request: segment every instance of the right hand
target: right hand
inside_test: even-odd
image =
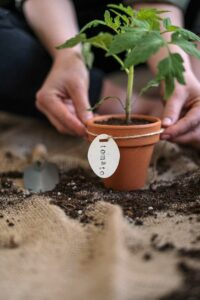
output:
[[[44,83],[41,88],[37,93],[36,98],[36,105],[39,110],[46,115],[49,120],[60,133],[82,136],[86,134],[84,123],[86,120],[92,117],[92,113],[87,110],[90,106],[88,98],[88,84],[89,86],[88,72],[83,62],[78,53],[72,50],[65,51],[61,52],[56,56],[51,69]]]
[[[162,124],[165,129],[161,136],[161,139],[168,140],[179,144],[183,144],[196,147],[200,149],[200,92],[200,83],[193,73],[188,72],[185,75],[186,85],[176,84],[174,92],[172,96],[166,103],[163,116]]]

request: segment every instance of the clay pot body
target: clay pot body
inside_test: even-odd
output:
[[[116,125],[112,125],[98,124],[94,122],[99,121],[106,120],[110,118],[124,118],[124,115],[107,115],[105,116],[99,116],[95,117],[87,122],[88,138],[90,142],[95,138],[95,135],[103,134],[103,133],[113,137],[126,137],[122,139],[114,139],[118,146],[120,151],[120,161],[117,169],[114,174],[110,177],[103,180],[106,187],[121,191],[129,191],[138,189],[142,188],[145,184],[146,179],[147,175],[147,171],[150,161],[155,143],[159,141],[159,133],[147,136],[135,138],[131,138],[132,136],[149,134],[159,132],[161,128],[161,123],[160,119],[151,116],[141,115],[132,115],[132,118],[137,119],[141,119],[146,120],[152,123],[141,125]]]

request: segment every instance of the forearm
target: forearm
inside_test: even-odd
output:
[[[147,7],[160,9],[161,10],[168,11],[170,12],[163,13],[162,16],[164,18],[169,17],[171,20],[172,24],[177,26],[182,27],[184,26],[183,19],[183,14],[181,9],[175,6],[166,4],[158,4],[154,3],[156,4],[139,4],[135,5],[136,10],[137,9]],[[148,63],[150,68],[154,75],[157,71],[157,66],[160,61],[168,55],[168,50],[164,47],[149,59]],[[174,53],[176,53],[175,52],[180,54],[184,60],[184,65],[187,72],[191,72],[192,68],[191,67],[190,58],[182,49],[175,45],[171,44],[169,46],[169,50]],[[170,40],[170,33],[168,33],[163,35],[164,39],[168,41]]]
[[[77,22],[75,13],[73,5],[70,0],[27,0],[24,4],[23,8],[24,14],[30,26],[41,41],[47,50],[54,59],[58,54],[67,53],[74,51],[80,52],[80,47],[69,49],[57,50],[56,47],[61,44],[66,40],[77,34],[78,30]]]

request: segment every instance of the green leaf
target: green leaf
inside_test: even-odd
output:
[[[93,37],[87,39],[87,42],[96,47],[104,49],[104,50],[109,48],[111,43],[113,39],[113,35],[109,33],[102,33],[102,32],[97,35]]]
[[[164,80],[165,82],[165,92],[164,99],[168,99],[172,94],[174,90],[175,83],[175,79],[181,84],[185,84],[184,75],[183,77],[185,69],[183,64],[184,62],[181,56],[177,53],[175,53],[168,55],[170,56],[166,58],[161,61],[158,66],[158,73],[155,79],[159,81]]]
[[[183,63],[184,63],[183,58],[177,53],[171,53],[169,56],[161,61],[160,62],[158,66],[159,76],[162,77],[170,74],[175,76],[175,77],[179,82],[179,83],[183,84],[185,83],[183,75],[184,70],[185,71]]]
[[[172,25],[170,26],[168,26],[167,30],[168,32],[172,32],[177,31],[177,30],[179,27]]]
[[[180,36],[181,34],[181,37],[187,40],[196,41],[200,41],[200,37],[194,33],[186,29],[179,27],[177,27],[177,32]]]
[[[156,9],[147,8],[143,8],[145,9],[140,9],[138,12],[137,17],[142,20],[147,20],[149,19],[154,20],[152,19],[157,20],[161,20],[161,19],[158,13],[160,11]]]
[[[162,21],[163,25],[168,32],[171,32],[176,31],[180,28],[178,26],[174,26],[171,22],[171,19],[169,18],[164,18]]]
[[[84,42],[86,39],[86,34],[80,34],[76,35],[76,36],[72,38],[67,40],[66,42],[61,45],[55,48],[60,49],[67,48],[71,48],[82,42]]]
[[[118,16],[117,15],[114,19],[115,28],[118,29],[119,29],[119,28],[121,25],[120,17]]]
[[[199,59],[200,59],[200,52],[197,48],[197,45],[192,42],[189,41],[183,38],[182,34],[178,33],[180,32],[176,32],[172,34],[172,37],[171,41],[172,43],[177,45],[183,49],[184,51],[190,55],[194,56]]]
[[[160,22],[156,20],[148,20],[149,26],[151,30],[155,30],[159,31],[160,29]]]
[[[129,19],[126,15],[122,15],[122,14],[113,9],[110,9],[111,12],[118,16],[119,16],[119,17],[127,26],[129,23]]]
[[[133,18],[132,21],[132,26],[137,27],[143,29],[141,28],[148,30],[152,29],[151,28],[151,25],[145,20],[140,20],[136,18]]]
[[[117,5],[115,4],[108,4],[107,6],[110,8],[112,8],[122,11],[122,12],[127,14],[129,16],[133,17],[135,13],[135,11],[129,6],[126,7],[122,4]]]
[[[116,96],[107,96],[101,99],[92,107],[87,110],[89,111],[93,111],[97,109],[103,102],[104,104],[104,101],[111,100],[117,100],[121,105],[124,111],[125,109],[125,107],[121,99]]]
[[[89,69],[91,69],[94,61],[94,55],[91,50],[91,44],[87,43],[84,43],[82,49],[82,53],[84,60],[85,64],[87,65]]]
[[[166,100],[170,98],[173,93],[175,86],[175,79],[174,77],[169,75],[170,76],[165,76],[165,90],[164,99]]]
[[[170,18],[164,18],[163,20],[163,24],[166,30],[167,29],[168,31],[168,27],[170,27],[172,25],[171,20]]]
[[[139,40],[141,40],[146,33],[146,31],[142,29],[136,28],[137,29],[128,30],[130,31],[114,36],[114,37],[110,45],[109,52],[109,54],[117,54],[127,50],[130,49],[134,48],[137,44]]]
[[[131,65],[135,65],[134,66],[147,61],[151,55],[158,51],[161,47],[165,45],[165,42],[161,35],[157,32],[153,31],[148,33],[140,40],[138,42],[134,49],[129,53],[125,60],[125,67],[129,68]]]
[[[153,87],[158,87],[160,83],[160,80],[156,79],[152,79],[154,80],[149,81],[145,87],[143,88],[142,89],[140,93],[140,95],[144,94],[147,90]]]
[[[161,19],[159,14],[159,10],[155,9],[150,9],[146,8],[144,9],[140,9],[138,12],[137,16],[138,20],[145,21],[148,23],[151,30],[159,30],[160,28],[160,23]]]
[[[95,20],[92,21],[86,24],[80,31],[80,33],[82,33],[88,29],[93,27],[97,27],[99,25],[104,25],[105,26],[106,25],[104,21],[95,19]]]
[[[118,16],[113,19],[111,16],[109,11],[107,9],[104,14],[104,19],[107,26],[111,28],[115,31],[119,28],[121,24],[120,19],[120,17]]]
[[[107,25],[111,27],[112,27],[113,22],[109,11],[107,9],[104,14],[104,20],[106,24]]]

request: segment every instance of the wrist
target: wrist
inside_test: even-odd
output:
[[[52,54],[52,58],[55,59],[58,57],[66,57],[76,55],[81,57],[82,56],[82,52],[81,47],[82,46],[78,45],[72,48],[67,48],[57,49],[57,46],[59,46],[59,44],[56,46],[55,46],[51,54]]]
[[[78,59],[83,60],[83,58],[80,48],[73,47],[75,48],[63,49],[55,49],[56,51],[55,50],[55,55],[53,56],[53,60],[56,61],[68,60],[71,59],[69,60],[76,58],[80,58]]]

